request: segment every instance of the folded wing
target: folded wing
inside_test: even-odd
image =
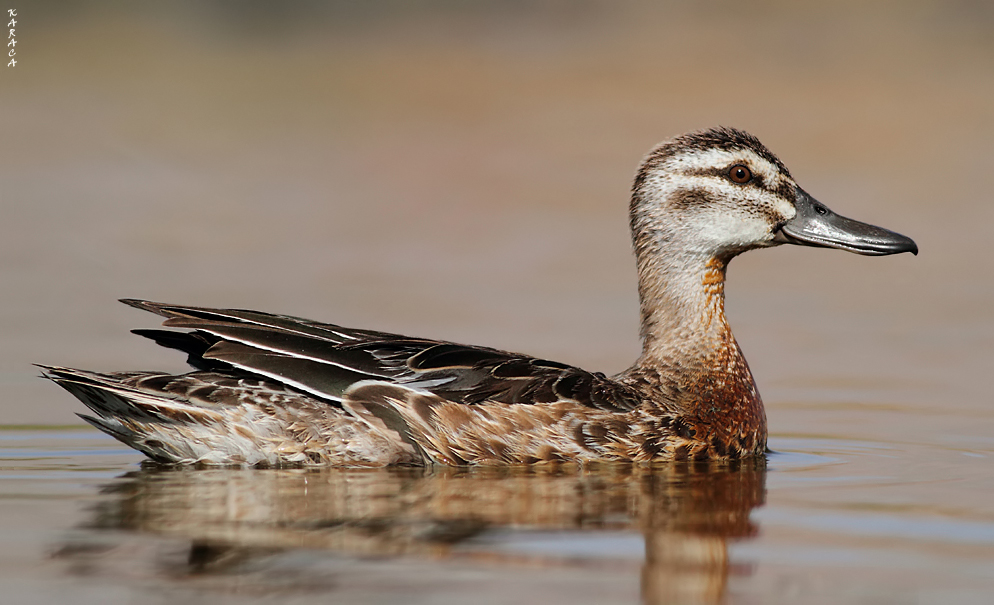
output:
[[[354,329],[297,318],[245,310],[227,310],[173,305],[128,299],[121,302],[164,316],[164,327],[191,331],[155,330],[134,330],[137,334],[153,339],[157,344],[186,352],[189,363],[200,370],[215,371],[231,368],[263,376],[331,402],[342,402],[348,389],[365,381],[380,381],[431,394],[448,401],[470,405],[486,403],[535,404],[571,401],[588,408],[610,412],[627,412],[640,405],[636,390],[598,373],[592,373],[568,365],[484,347],[406,337],[375,331]]]

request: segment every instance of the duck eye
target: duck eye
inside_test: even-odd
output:
[[[752,173],[746,166],[739,164],[741,165],[736,165],[730,168],[728,174],[729,178],[734,182],[742,185],[752,179]]]

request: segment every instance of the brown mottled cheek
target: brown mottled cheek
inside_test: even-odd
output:
[[[694,189],[680,189],[673,192],[669,197],[669,203],[671,208],[683,211],[691,210],[697,208],[707,208],[713,206],[715,203],[710,193],[706,190]]]

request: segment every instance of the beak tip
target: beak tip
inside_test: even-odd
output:
[[[912,255],[917,256],[919,251],[917,244],[912,240],[903,236],[899,236],[902,238],[898,241],[893,241],[881,247],[876,254],[885,255],[894,255],[906,252],[910,252]]]
[[[918,255],[919,249],[916,243],[910,238],[905,237],[907,236],[902,236],[906,240],[902,249],[898,251],[901,252],[906,251],[911,253],[916,256]]]

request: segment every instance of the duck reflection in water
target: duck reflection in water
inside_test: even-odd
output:
[[[429,561],[444,583],[448,561],[493,568],[541,568],[546,590],[557,581],[556,570],[587,569],[591,574],[631,566],[641,553],[598,552],[612,537],[641,534],[644,544],[640,590],[645,603],[722,602],[730,573],[748,573],[748,566],[732,566],[728,554],[729,541],[746,539],[758,533],[749,513],[765,501],[765,458],[719,463],[680,463],[643,467],[622,464],[580,469],[574,466],[540,467],[239,470],[196,470],[152,466],[126,475],[105,488],[106,499],[97,505],[87,529],[55,555],[87,573],[121,574],[120,566],[134,566],[135,547],[107,546],[107,536],[136,536],[153,545],[148,566],[152,574],[171,583],[210,579],[224,589],[259,581],[259,590],[334,591],[326,577],[321,587],[297,577],[292,584],[272,585],[277,574],[260,574],[279,557],[295,551],[313,558],[322,550],[364,558]],[[575,539],[574,548],[521,548],[520,539],[551,536]],[[175,556],[176,538],[188,549],[179,560]],[[87,548],[86,541],[103,545]]]

